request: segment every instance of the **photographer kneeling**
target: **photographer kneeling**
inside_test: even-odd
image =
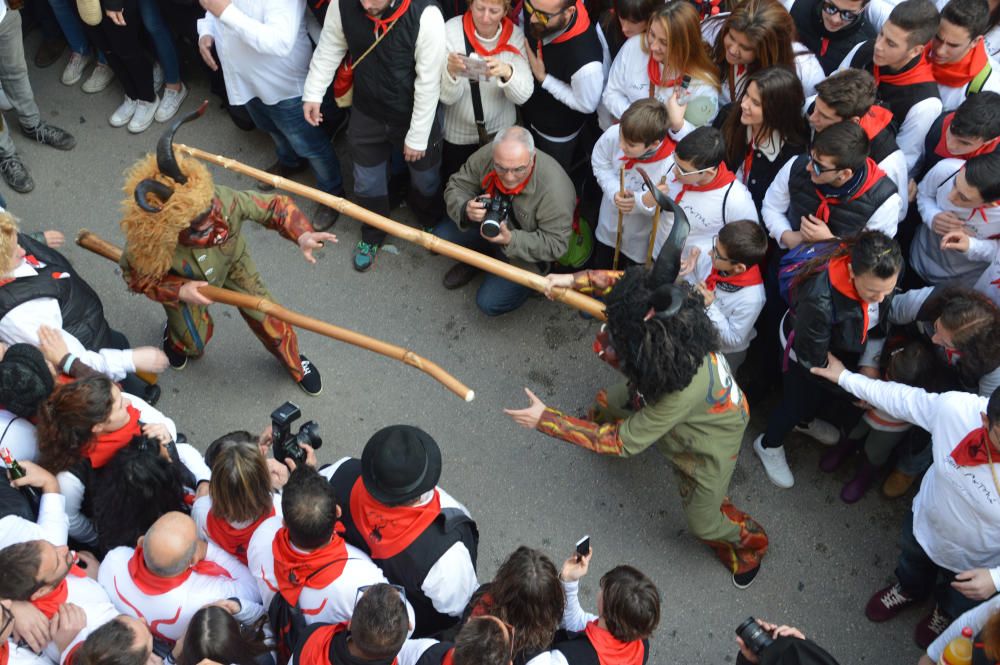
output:
[[[491,145],[481,147],[449,180],[443,194],[449,218],[434,228],[434,234],[443,239],[495,257],[531,271],[544,274],[567,250],[572,233],[572,222],[576,199],[575,188],[561,166],[549,155],[536,151],[531,135],[524,127],[514,126],[499,132]],[[494,316],[509,312],[521,306],[530,294],[529,289],[490,273],[486,276],[477,294],[477,305],[487,315]],[[458,263],[445,274],[442,284],[448,289],[456,289],[470,282],[479,270],[464,263]]]
[[[736,640],[740,650],[735,665],[759,664],[764,665],[839,665],[838,661],[813,641],[806,638],[799,629],[784,625],[778,625],[756,620],[750,617],[736,628]]]

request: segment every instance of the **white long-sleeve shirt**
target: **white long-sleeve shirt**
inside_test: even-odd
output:
[[[8,448],[13,458],[18,461],[35,461],[38,456],[36,432],[36,427],[29,421],[22,417],[18,417],[5,409],[0,408],[0,446]]]
[[[837,381],[843,389],[895,418],[909,422],[931,432],[933,464],[925,475],[913,503],[913,534],[929,558],[944,569],[957,572],[978,568],[998,569],[993,574],[994,584],[1000,581],[1000,488],[996,488],[990,465],[959,466],[951,456],[952,451],[968,434],[982,427],[982,413],[986,412],[988,398],[961,392],[935,393],[897,383],[874,380],[845,370]]]
[[[734,221],[745,220],[758,222],[757,210],[749,191],[742,182],[737,179],[731,183],[716,189],[700,191],[691,190],[684,193],[678,205],[685,211],[691,226],[685,247],[699,247],[705,256],[712,249],[712,239],[724,225]],[[657,256],[673,223],[673,212],[665,212],[660,226],[665,226],[665,233],[658,236],[653,256]],[[667,178],[668,195],[676,202],[682,191],[683,185],[671,173]]]
[[[440,10],[436,4],[430,4],[421,13],[415,48],[415,78],[412,110],[410,124],[404,140],[407,147],[420,151],[426,150],[441,93],[441,73],[447,60],[445,23]],[[310,61],[302,95],[304,102],[321,102],[334,77],[337,69],[347,52],[347,43],[343,28],[339,1],[329,5],[320,39]],[[366,75],[362,66],[355,75]],[[355,2],[359,0],[345,0]]]
[[[67,545],[68,521],[65,510],[65,499],[63,495],[58,493],[43,493],[40,498],[37,520],[32,522],[16,515],[10,515],[0,518],[0,549],[14,544],[36,540],[44,540],[56,546]]]
[[[783,233],[794,230],[787,216],[791,199],[789,188],[789,179],[796,157],[789,160],[781,169],[768,189],[763,202],[761,212],[762,220],[769,233],[782,249],[788,249],[781,239]],[[898,209],[901,204],[901,199],[898,193],[893,193],[872,215],[864,228],[873,231],[880,231],[891,237],[895,236],[899,219]]]
[[[939,83],[938,88],[944,112],[954,111],[963,102],[968,98],[968,89],[971,83],[956,87],[945,86]],[[1000,64],[992,57],[988,56],[988,62],[987,67],[991,67],[991,71],[979,89],[980,92],[990,91],[1000,93]]]
[[[86,623],[74,640],[65,651],[60,652],[55,642],[48,642],[42,653],[54,663],[63,663],[71,651],[74,644],[84,639],[91,633],[104,624],[116,618],[119,614],[112,602],[107,591],[96,581],[88,577],[77,577],[70,573],[66,578],[67,586],[67,594],[66,603],[70,603],[79,607],[84,611],[86,618]]]
[[[722,353],[736,353],[747,349],[756,336],[755,323],[766,301],[765,289],[763,283],[755,285],[735,288],[731,291],[725,284],[717,285],[715,292],[715,300],[705,311],[719,333]],[[695,270],[684,278],[691,283],[699,282],[704,283],[713,268],[710,253],[703,250],[697,260]]]
[[[972,261],[983,262],[989,262],[975,283],[974,288],[991,299],[1000,307],[1000,240],[974,238],[970,238],[970,246],[966,256]]]
[[[209,12],[197,23],[199,37],[209,35],[213,37],[225,79],[230,104],[244,104],[257,97],[265,104],[273,105],[284,100],[301,97],[312,50],[305,22],[306,0],[233,0],[217,18]]]
[[[972,256],[958,252],[941,250],[940,246],[941,236],[932,230],[933,217],[943,212],[952,212],[960,219],[966,220],[964,230],[971,237],[985,239],[1000,235],[1000,207],[988,207],[980,209],[959,208],[948,201],[948,195],[954,187],[956,175],[965,164],[964,160],[954,159],[944,159],[937,163],[927,174],[918,186],[917,205],[923,224],[918,227],[910,251],[910,265],[924,280],[933,285],[949,282],[956,282],[971,287],[988,265],[986,261],[975,260]]]
[[[526,102],[534,90],[534,79],[524,54],[525,40],[522,29],[515,25],[508,44],[522,51],[522,56],[504,51],[493,57],[512,66],[514,74],[505,82],[496,76],[478,83],[487,133],[492,134],[516,124],[516,107]],[[447,142],[458,145],[478,144],[479,137],[476,127],[469,78],[453,78],[448,72],[446,59],[441,74],[441,102],[444,106],[443,137]],[[462,54],[479,60],[478,53],[466,51],[463,23],[463,15],[448,20],[445,25],[448,52]],[[494,49],[499,41],[500,28],[490,39],[477,34],[477,38],[486,50]]]

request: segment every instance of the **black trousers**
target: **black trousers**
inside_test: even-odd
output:
[[[88,39],[101,51],[120,82],[126,95],[131,99],[152,102],[156,99],[153,87],[153,64],[140,43],[143,27],[137,0],[123,0],[123,14],[126,26],[117,26],[105,13],[100,24],[96,26],[85,26]]]

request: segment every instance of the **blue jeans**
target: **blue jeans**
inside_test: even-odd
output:
[[[79,54],[85,54],[93,50],[85,33],[83,24],[79,16],[74,0],[48,0],[69,46],[72,51]],[[97,51],[98,62],[106,65],[106,60],[101,52]]]
[[[526,301],[531,291],[525,287],[490,273],[487,273],[477,292],[476,299],[478,308],[488,316],[497,316],[517,309]],[[507,261],[497,246],[481,237],[477,226],[464,231],[449,219],[445,219],[434,228],[433,232],[437,237],[491,256],[500,260]]]
[[[164,81],[168,84],[180,83],[180,69],[178,57],[171,33],[163,18],[159,4],[159,0],[139,0],[138,7],[144,27],[152,39],[157,58],[164,70]]]
[[[913,535],[913,512],[907,511],[899,541],[900,553],[895,574],[905,594],[916,599],[925,599],[933,593],[936,602],[942,611],[952,618],[956,618],[966,611],[978,605],[980,601],[969,599],[953,588],[950,584],[958,571],[950,571],[939,566],[931,560]]]
[[[318,188],[324,192],[339,195],[344,191],[340,164],[329,138],[323,130],[306,122],[303,114],[301,97],[295,97],[270,105],[265,104],[257,97],[246,103],[246,108],[257,127],[269,134],[274,142],[278,159],[281,164],[291,167],[297,165],[302,158],[308,161],[316,176]]]

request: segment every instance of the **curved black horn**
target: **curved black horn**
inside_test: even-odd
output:
[[[154,213],[162,211],[162,206],[154,206],[148,202],[147,195],[152,194],[161,201],[165,203],[173,194],[174,190],[170,186],[158,181],[150,179],[144,179],[138,183],[134,191],[134,197],[136,202],[143,211]]]
[[[662,285],[673,284],[679,274],[683,249],[690,230],[690,224],[686,214],[676,202],[656,187],[642,167],[636,167],[661,210],[670,210],[673,214],[673,224],[666,240],[654,264],[650,278],[651,289],[657,290]]]
[[[205,100],[198,108],[173,122],[161,136],[157,144],[156,158],[159,171],[179,184],[187,183],[187,177],[181,171],[177,163],[173,148],[173,137],[181,125],[202,116],[207,108],[209,100]]]
[[[651,311],[647,318],[668,318],[676,314],[680,309],[687,295],[686,291],[680,286],[676,284],[663,284],[650,295],[650,303]]]

